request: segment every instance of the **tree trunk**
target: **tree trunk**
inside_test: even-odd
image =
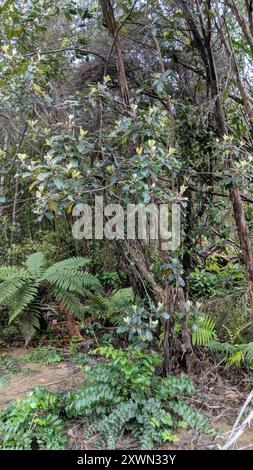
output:
[[[250,26],[249,28],[248,25],[243,16],[241,15],[239,7],[237,6],[235,1],[233,0],[225,0],[225,2],[231,9],[234,14],[239,25],[240,26],[245,38],[250,46],[252,52],[253,52],[253,48],[252,23],[252,6],[250,7],[249,5],[248,14]]]
[[[215,101],[215,113],[217,132],[221,138],[226,134],[226,124],[223,105],[220,99],[220,92],[218,79],[213,54],[211,36],[211,24],[210,9],[207,13],[208,17],[208,33],[202,37],[188,7],[187,10],[189,25],[192,31],[196,47],[202,60],[207,72],[207,84],[210,88],[212,97]],[[241,247],[243,251],[247,275],[248,284],[249,300],[251,311],[251,320],[253,323],[253,255],[250,237],[239,188],[232,183],[230,194],[236,225]],[[233,69],[236,77],[237,85],[241,95],[242,101],[248,117],[252,132],[253,134],[253,107],[243,84],[238,67],[234,51],[227,40],[223,32],[221,20],[219,14],[218,3],[216,1],[218,18],[218,29],[221,36],[221,40],[229,57],[231,60]],[[227,167],[231,167],[231,160],[232,156],[230,156],[227,162]]]
[[[60,308],[60,310],[62,314],[66,317],[67,321],[67,327],[70,338],[74,337],[79,338],[81,339],[82,337],[79,326],[76,322],[74,316],[68,313],[68,312],[61,303]]]
[[[110,0],[100,0],[100,2],[105,21],[107,29],[113,41],[112,46],[112,51],[114,48],[116,55],[116,60],[119,79],[120,90],[123,103],[125,108],[129,108],[129,101],[130,103],[129,94],[129,90],[127,82],[124,61],[122,52],[120,42],[118,38],[118,32],[114,12]]]
[[[249,300],[251,311],[251,320],[253,324],[253,256],[251,244],[247,222],[245,216],[241,197],[240,192],[238,188],[232,188],[230,190],[234,213],[238,234],[240,239],[240,243],[244,253],[244,257],[247,274],[248,284],[248,288]]]

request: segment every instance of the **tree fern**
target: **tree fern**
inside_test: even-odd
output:
[[[39,329],[40,327],[40,323],[41,311],[39,302],[35,301],[34,301],[27,311],[21,314],[19,320],[19,327],[25,341],[25,345],[27,345],[32,338]]]
[[[22,272],[27,275],[27,271],[24,269],[19,268],[11,266],[1,266],[0,269],[0,282],[2,282],[4,281],[11,276],[18,275],[22,274],[20,273]]]
[[[21,272],[20,273],[10,274],[10,276],[6,278],[6,280],[1,283],[0,286],[0,305],[2,306],[6,305],[10,302],[12,302],[17,297],[18,293],[23,291],[24,287],[28,284],[31,279],[31,277]]]
[[[91,274],[87,272],[83,272],[73,268],[61,269],[58,267],[52,266],[45,272],[41,280],[53,285],[59,289],[65,291],[83,293],[85,289],[98,289],[100,286],[99,280]]]
[[[77,296],[72,293],[60,291],[62,290],[52,289],[52,292],[51,290],[53,296],[68,312],[69,313],[75,317],[80,320],[82,320],[86,311],[86,309],[84,305],[80,302]]]
[[[26,308],[34,302],[38,293],[38,287],[35,283],[31,285],[26,285],[26,287],[20,292],[19,293],[14,301],[10,304],[9,313],[9,325],[18,316],[23,312],[24,312]]]
[[[14,322],[18,324],[27,344],[36,331],[40,328],[41,304],[42,299],[46,295],[57,300],[69,314],[78,318],[82,318],[86,310],[79,300],[78,295],[83,297],[92,291],[99,289],[100,284],[97,278],[82,269],[90,262],[85,258],[77,257],[64,260],[57,263],[50,267],[46,268],[45,259],[43,253],[39,252],[29,256],[26,261],[25,266],[21,268],[11,267],[0,267],[0,307],[4,308],[8,307],[9,319],[9,323]]]
[[[39,276],[42,274],[44,266],[45,266],[45,258],[43,254],[44,253],[38,252],[37,253],[31,254],[27,259],[25,264],[26,264],[28,270],[32,275]]]
[[[59,271],[70,269],[79,269],[79,268],[88,266],[90,263],[91,262],[90,259],[82,257],[73,257],[54,263],[55,264],[51,267]]]

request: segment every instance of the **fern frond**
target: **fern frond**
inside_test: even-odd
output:
[[[28,270],[31,274],[36,276],[40,276],[43,271],[43,269],[45,265],[45,258],[42,252],[37,252],[35,253],[30,255],[27,259],[25,264],[26,264]]]
[[[82,304],[80,302],[77,297],[73,294],[68,292],[62,292],[61,290],[53,289],[52,294],[59,303],[61,303],[68,313],[80,320],[82,320],[86,311],[86,307]]]
[[[82,267],[85,267],[91,263],[91,260],[87,258],[81,257],[73,257],[55,263],[52,267],[53,268],[60,271],[68,269],[73,270],[71,269],[76,269],[76,270]]]
[[[208,345],[208,347],[211,351],[216,352],[224,353],[227,356],[235,353],[237,349],[236,349],[235,345],[233,345],[227,342],[223,343],[222,343],[218,341],[211,341]]]
[[[198,324],[195,324],[193,328],[192,335],[192,344],[195,345],[201,346],[208,345],[208,343],[216,338],[215,323],[214,319],[206,315],[205,315],[199,320]]]
[[[33,284],[27,285],[23,288],[21,292],[19,292],[15,299],[10,306],[9,315],[9,324],[19,316],[35,299],[38,293],[38,287],[35,283]]]
[[[253,367],[253,342],[251,342],[247,344],[244,349],[245,360],[249,366],[249,367]]]
[[[17,268],[18,267],[6,266],[1,266],[0,269],[0,282],[2,282],[6,280],[8,278],[12,276],[14,276],[19,274],[22,272],[27,272],[23,269]]]
[[[18,271],[18,272],[7,277],[7,279],[0,284],[0,306],[4,306],[11,302],[15,300],[17,296],[20,291],[23,291],[23,289],[27,284],[27,283],[31,282],[31,279],[27,273],[22,271]]]
[[[238,366],[243,365],[251,367],[253,366],[253,342],[245,344],[231,344],[227,342],[223,343],[217,341],[213,341],[208,344],[209,349],[215,352],[223,353],[228,364],[229,365],[233,365]]]
[[[99,316],[100,315],[105,316],[109,309],[109,299],[98,292],[93,292],[85,290],[84,293],[85,298],[89,301],[89,305],[85,307],[87,311],[92,311],[92,313]]]
[[[251,326],[251,322],[244,322],[238,326],[234,328],[231,328],[225,325],[223,325],[223,327],[226,331],[228,335],[228,339],[230,343],[234,344],[236,341],[240,336],[242,332],[250,326]]]
[[[99,280],[94,276],[91,273],[79,271],[75,269],[57,269],[53,266],[48,268],[42,277],[42,281],[43,280],[63,291],[76,292],[83,294],[84,289],[98,289],[100,286]]]
[[[228,365],[232,366],[234,365],[238,367],[239,366],[244,363],[244,354],[243,350],[239,350],[237,351],[236,351],[231,355],[228,357],[227,362]]]
[[[134,301],[134,293],[132,288],[124,288],[119,290],[112,295],[109,300],[109,308],[111,312],[118,311],[120,308],[125,307]]]
[[[23,335],[25,341],[25,345],[27,345],[35,334],[40,328],[40,318],[41,316],[40,303],[35,301],[29,307],[28,311],[20,315],[18,323],[19,323],[19,327],[22,335]]]

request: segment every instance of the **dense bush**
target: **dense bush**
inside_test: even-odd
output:
[[[225,267],[220,267],[214,257],[212,260],[208,262],[204,268],[198,267],[190,274],[189,281],[190,293],[193,298],[210,297],[217,296],[223,292],[233,289],[241,285],[241,286],[245,284],[245,272],[243,267],[239,264],[228,263]]]
[[[64,434],[64,422],[59,416],[61,408],[61,400],[58,395],[50,393],[44,388],[38,387],[28,394],[24,400],[13,401],[4,408],[0,413],[0,449],[30,450],[34,449],[47,450],[58,450],[66,448],[67,440]]]
[[[85,419],[85,431],[86,435],[98,434],[98,440],[97,445],[104,446],[112,449],[116,447],[118,439],[125,433],[130,433],[139,443],[141,449],[152,449],[155,444],[168,441],[177,442],[178,438],[175,434],[176,429],[182,427],[194,427],[208,433],[214,432],[206,418],[188,405],[184,399],[184,395],[195,393],[195,388],[190,378],[183,376],[172,376],[165,378],[158,377],[154,372],[160,361],[160,357],[155,353],[144,354],[140,351],[129,348],[125,351],[116,350],[110,347],[106,348],[99,348],[98,352],[106,357],[108,362],[99,364],[96,368],[87,368],[87,382],[84,387],[69,395],[66,411],[69,416],[74,418],[81,417]]]
[[[190,427],[199,429],[206,433],[214,434],[215,432],[206,418],[186,402],[185,395],[195,394],[195,388],[191,379],[186,376],[171,376],[163,378],[155,374],[156,368],[160,363],[161,359],[156,353],[152,352],[145,354],[138,350],[130,348],[124,351],[109,347],[97,349],[94,353],[105,356],[107,362],[99,363],[93,362],[90,366],[86,366],[87,380],[83,387],[69,394],[51,393],[40,387],[29,393],[24,400],[14,401],[6,406],[0,413],[0,449],[62,449],[67,447],[67,442],[64,430],[67,425],[67,420],[81,418],[84,423],[84,435],[86,439],[94,434],[98,436],[97,445],[113,449],[117,444],[118,440],[124,433],[128,433],[137,441],[142,449],[152,449],[157,444],[168,441],[177,443],[178,439],[175,433],[177,429]]]

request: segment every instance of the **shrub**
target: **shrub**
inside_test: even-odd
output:
[[[156,443],[168,441],[174,442],[178,441],[175,430],[181,427],[191,427],[200,429],[204,432],[210,433],[214,432],[207,419],[184,401],[183,395],[194,393],[195,389],[191,379],[186,376],[161,378],[155,375],[155,370],[160,362],[160,357],[155,353],[144,354],[139,350],[129,348],[125,351],[117,350],[111,347],[99,348],[96,352],[107,358],[108,362],[98,364],[96,368],[87,368],[88,383],[84,387],[68,395],[66,411],[69,417],[81,417],[85,419],[86,437],[93,434],[98,434],[97,444],[112,449],[116,447],[119,437],[126,433],[130,433],[139,443],[141,449],[152,449]]]
[[[0,449],[29,450],[35,449],[44,450],[59,450],[66,448],[67,440],[64,431],[64,421],[58,416],[61,408],[61,401],[58,395],[48,392],[45,388],[39,387],[28,394],[24,400],[20,400],[14,401],[7,405],[0,413]]]
[[[224,267],[219,266],[215,257],[212,257],[203,269],[198,267],[190,274],[189,281],[190,293],[193,298],[210,297],[221,294],[225,290],[227,291],[239,286],[245,284],[245,272],[243,267],[238,263],[229,263]]]

